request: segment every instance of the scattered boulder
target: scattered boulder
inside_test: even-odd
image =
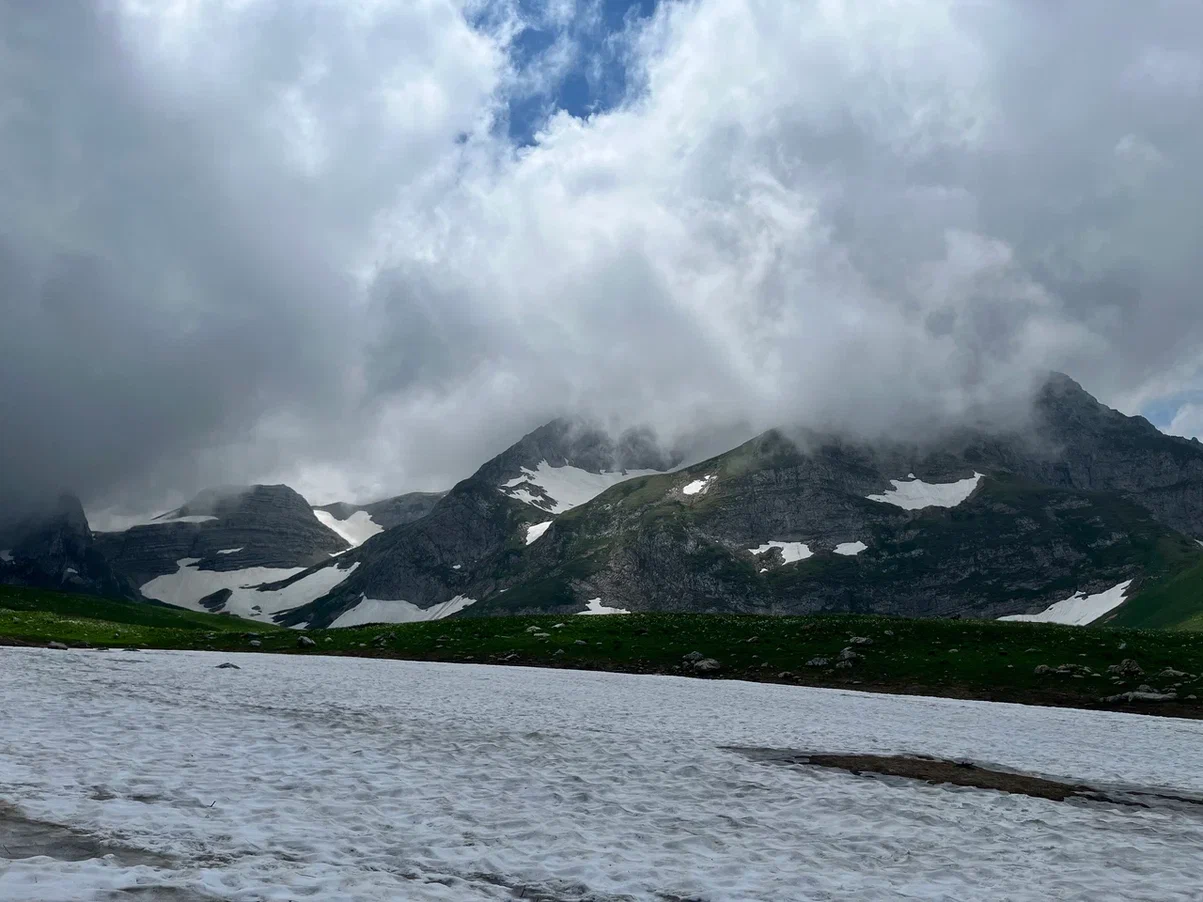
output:
[[[865,646],[873,645],[873,638],[861,636],[854,636],[849,640],[852,645]]]
[[[888,629],[884,631],[884,635],[888,636],[893,637],[895,634],[893,630],[888,630]]]
[[[259,639],[254,639],[249,642],[249,646],[257,648],[261,647],[262,643]]]
[[[556,629],[560,629],[565,628],[566,624],[562,622],[556,624],[551,628]]]
[[[791,672],[787,671],[777,673],[777,679],[792,679],[795,675]]]
[[[550,638],[550,634],[546,632],[536,632],[531,635],[535,638],[542,639]]]
[[[837,662],[850,664],[849,666],[854,662],[863,658],[863,655],[855,651],[850,647],[844,647],[837,656]]]
[[[852,661],[843,660],[836,662],[835,667],[838,669],[851,669],[853,665]]]
[[[536,625],[532,625],[524,630],[528,633],[534,633],[541,632],[542,628]]]
[[[298,647],[305,648],[315,647],[316,643],[311,637],[301,635],[303,636],[298,637],[297,643]]]
[[[574,641],[574,645],[579,646],[587,646],[587,641],[579,639]]]
[[[693,669],[699,673],[715,673],[722,669],[720,662],[712,658],[703,658],[693,663]]]
[[[240,669],[239,666],[230,662],[224,662],[224,663],[217,665],[215,669]]]
[[[1184,678],[1190,675],[1188,673],[1168,667],[1161,671],[1158,675],[1161,678]]]
[[[1131,702],[1165,702],[1177,700],[1177,693],[1162,693],[1137,690],[1122,693],[1106,697],[1101,700],[1106,703]]]
[[[68,650],[68,646],[62,642],[56,641],[50,641],[47,647],[51,649],[62,650]]]
[[[1144,671],[1134,659],[1124,659],[1119,665],[1111,665],[1107,668],[1108,672],[1123,677],[1138,677],[1144,675]]]
[[[814,657],[806,662],[805,666],[810,667],[821,668],[830,666],[830,660],[825,657]]]
[[[695,663],[704,659],[706,657],[700,652],[694,651],[683,656],[683,660],[687,663]]]
[[[560,656],[564,654],[564,650],[561,648],[562,649],[557,649],[553,654],[553,656]]]
[[[1043,675],[1055,672],[1053,668],[1046,664],[1040,664],[1042,665],[1037,665],[1034,671],[1036,675]]]

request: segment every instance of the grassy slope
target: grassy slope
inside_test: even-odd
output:
[[[0,586],[0,639],[34,642],[58,641],[110,645],[143,644],[149,647],[194,647],[209,633],[242,635],[248,630],[273,631],[279,628],[232,617],[194,612],[167,606],[96,598],[22,587]]]
[[[848,615],[803,617],[650,614],[613,617],[535,617],[470,619],[306,632],[317,644],[310,652],[297,647],[297,633],[218,616],[8,589],[0,591],[0,641],[42,643],[52,639],[112,646],[365,655],[420,660],[512,664],[649,673],[685,673],[682,658],[694,650],[721,662],[721,677],[808,685],[1098,708],[1099,698],[1147,683],[1160,690],[1180,681],[1156,676],[1166,666],[1194,674],[1177,689],[1183,701],[1142,708],[1162,714],[1203,717],[1203,703],[1185,698],[1203,691],[1203,647],[1190,634],[967,620],[916,620]],[[852,636],[868,636],[873,644],[856,647],[865,655],[851,671],[805,665],[814,656],[834,658]],[[1126,658],[1136,658],[1148,675],[1117,684],[1105,670]],[[1039,665],[1088,665],[1096,676],[1036,675]],[[250,647],[250,628],[260,636],[261,648]],[[1128,710],[1142,710],[1139,705],[1109,705]],[[546,638],[527,631],[538,626]]]
[[[1108,626],[1148,629],[1170,629],[1196,631],[1203,630],[1203,561],[1170,577],[1145,587],[1104,620]]]

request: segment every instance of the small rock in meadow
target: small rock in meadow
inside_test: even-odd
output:
[[[257,648],[261,647],[262,643],[259,639],[254,639],[249,642],[249,646]]]
[[[1108,672],[1121,676],[1144,676],[1144,671],[1134,659],[1124,659],[1119,665],[1112,665],[1107,668]]]
[[[588,642],[579,639],[574,641],[574,645],[579,646],[586,646]]]
[[[1181,678],[1189,676],[1186,672],[1177,670],[1171,667],[1167,667],[1161,671],[1158,675],[1161,678]]]
[[[56,641],[50,641],[47,647],[51,649],[62,650],[68,650],[68,646],[62,642]]]
[[[327,643],[333,642],[332,637],[325,637],[323,641]]]
[[[849,640],[852,645],[868,646],[873,644],[872,637],[854,636]]]
[[[299,636],[297,642],[298,647],[306,648],[315,646],[316,644],[314,640],[307,636]]]
[[[844,660],[836,662],[835,666],[838,669],[851,669],[853,665],[851,661]]]
[[[550,638],[550,634],[546,632],[536,632],[531,635],[535,638],[541,639]]]
[[[792,679],[794,675],[792,672],[785,671],[777,673],[777,679]]]
[[[564,650],[562,649],[557,649],[553,654],[553,656],[559,656],[564,654]]]
[[[565,628],[566,624],[561,622],[556,624],[551,628],[555,629],[560,629]]]
[[[695,663],[706,658],[701,652],[693,651],[683,656],[683,660],[688,663]]]
[[[850,663],[863,658],[863,655],[856,652],[850,647],[846,647],[841,650],[837,657],[837,661],[848,663]]]
[[[541,632],[542,628],[538,626],[533,625],[525,629],[526,633],[532,633]]]
[[[888,636],[893,637],[895,634],[893,630],[884,630],[884,635]]]
[[[722,666],[720,662],[712,658],[703,658],[694,662],[693,668],[696,672],[703,673],[712,673],[720,671]]]
[[[830,665],[830,660],[825,657],[814,657],[806,662],[805,666],[810,667],[818,667],[816,668],[827,667]]]
[[[759,641],[759,636],[753,636],[744,641],[748,643],[754,643]]]
[[[1036,675],[1042,675],[1049,674],[1054,672],[1053,668],[1046,664],[1040,664],[1042,665],[1037,665],[1034,671]]]

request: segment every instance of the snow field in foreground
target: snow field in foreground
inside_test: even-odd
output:
[[[44,857],[0,862],[0,898],[8,902],[90,902],[127,898],[114,892],[141,887],[130,899],[317,900],[511,900],[521,895],[572,902],[696,898],[711,902],[807,900],[1183,900],[1196,898],[1203,871],[1203,818],[1185,811],[1072,803],[757,763],[721,748],[728,745],[960,757],[1095,783],[1119,782],[1203,792],[1203,723],[1116,714],[669,677],[257,654],[54,651],[0,648],[0,799],[35,817],[171,858],[165,867],[123,866],[117,858],[70,862]],[[231,657],[241,670],[214,669]]]

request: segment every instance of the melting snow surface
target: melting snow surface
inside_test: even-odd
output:
[[[602,604],[602,599],[600,597],[587,600],[587,610],[576,613],[579,615],[602,615],[625,614],[632,613],[628,610],[619,608],[609,607]]]
[[[368,539],[385,530],[382,526],[374,521],[367,511],[360,510],[356,511],[348,518],[340,521],[327,511],[314,509],[313,513],[318,520],[329,529],[337,534],[354,547],[360,545]]]
[[[508,481],[501,486],[502,491],[517,499],[554,514],[559,514],[589,501],[613,485],[637,477],[660,474],[655,470],[633,470],[596,473],[570,466],[553,467],[544,460],[536,469],[522,468],[522,475]],[[530,491],[527,486],[540,486],[552,500],[548,502]]]
[[[978,485],[984,474],[977,473],[972,477],[949,484],[930,484],[917,479],[909,481],[890,480],[894,488],[882,494],[865,496],[870,500],[894,505],[907,510],[916,510],[932,507],[954,508],[965,501]]]
[[[324,595],[348,577],[358,566],[358,562],[345,569],[329,566],[283,589],[272,591],[258,591],[252,587],[263,583],[280,581],[301,572],[305,568],[277,568],[255,567],[231,571],[198,570],[195,566],[200,559],[187,558],[177,561],[178,569],[175,573],[157,577],[140,588],[145,596],[173,605],[200,611],[206,610],[198,601],[221,589],[229,588],[234,592],[222,610],[244,617],[266,616],[300,606]],[[251,611],[257,605],[260,611]]]
[[[525,537],[525,544],[530,545],[539,539],[548,529],[553,521],[549,520],[536,524],[530,525],[527,529]]]
[[[1007,621],[1045,622],[1072,625],[1087,625],[1122,604],[1133,580],[1129,580],[1101,593],[1091,596],[1085,596],[1080,592],[1068,599],[1055,603],[1042,612],[1030,615],[1008,615],[998,619]]]
[[[701,479],[695,480],[689,483],[682,488],[682,492],[686,495],[695,495],[707,491],[711,481],[715,478],[714,475],[709,475]]]
[[[342,614],[331,624],[332,628],[337,627],[347,627],[371,623],[404,623],[429,621],[445,618],[475,603],[476,599],[461,596],[457,596],[449,601],[424,609],[404,600],[379,600],[362,597],[360,602]]]
[[[242,550],[246,546],[242,546],[235,548],[218,550],[216,553],[219,554],[230,554],[238,552]]]
[[[1203,817],[1182,807],[1126,808],[860,776],[837,770],[761,764],[724,749],[724,745],[886,754],[911,753],[977,761],[1079,782],[1164,787],[1186,794],[1203,793],[1203,722],[1115,713],[685,678],[317,656],[0,648],[0,692],[6,723],[0,746],[0,794],[22,816],[167,857],[159,867],[140,866],[122,854],[72,861],[49,857],[0,859],[0,899],[11,902],[189,899],[486,902],[517,898],[628,900],[985,900],[1085,902],[1120,899],[1184,902],[1197,898],[1203,867]],[[231,658],[241,670],[214,669]]]
[[[807,559],[813,555],[807,544],[795,542],[771,541],[760,546],[748,550],[755,555],[760,555],[774,548],[781,549],[784,560],[784,564],[788,564]]]
[[[835,554],[847,556],[855,556],[866,550],[868,546],[864,543],[860,541],[848,542],[838,544],[834,550]]]

